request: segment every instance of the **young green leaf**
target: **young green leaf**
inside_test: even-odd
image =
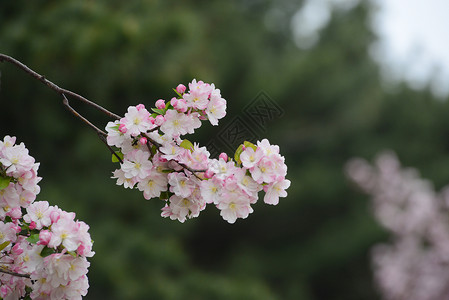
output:
[[[161,192],[160,196],[158,197],[162,200],[166,200],[169,199],[170,195],[169,196],[169,192],[165,191],[167,192]]]
[[[9,186],[9,184],[11,180],[11,178],[9,177],[0,177],[0,190],[2,190]]]
[[[183,96],[179,93],[177,91],[174,87],[173,90],[179,97],[181,97]]]
[[[252,143],[248,141],[244,141],[244,145],[247,149],[248,147],[252,148],[255,152],[257,150],[257,146]]]
[[[0,244],[0,251],[7,247],[10,243],[10,241],[6,241]]]
[[[165,112],[165,110],[163,109],[151,108],[152,111],[159,115],[163,115]]]
[[[120,151],[116,151],[115,154],[117,155],[112,154],[112,161],[113,163],[118,162],[120,161],[118,160],[117,156],[121,158],[120,159],[124,160],[123,159],[124,155]]]
[[[56,250],[48,247],[46,245],[42,250],[40,254],[41,257],[46,257],[52,254],[56,253]]]
[[[179,146],[185,149],[187,149],[191,151],[192,153],[194,149],[194,148],[193,144],[188,140],[186,139],[184,139]]]
[[[234,159],[236,163],[241,164],[240,156],[243,151],[243,146],[245,145],[241,144],[237,149],[234,155]]]
[[[33,244],[37,243],[39,240],[39,234],[32,234],[30,237],[26,238],[27,241]]]

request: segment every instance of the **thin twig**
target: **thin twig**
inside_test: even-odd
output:
[[[99,133],[98,134],[99,138],[107,147],[110,151],[112,155],[114,155],[120,163],[121,165],[123,162],[123,161],[118,155],[107,142],[106,137],[103,135]]]
[[[101,130],[84,117],[71,107],[67,98],[64,93],[62,94],[63,100],[63,105],[75,116],[81,120],[86,124],[96,131],[98,135],[107,136],[107,134],[103,131]]]
[[[17,60],[7,55],[0,53],[0,62],[8,62],[18,67],[56,92],[63,97],[63,105],[76,117],[93,129],[97,134],[102,142],[107,146],[109,150],[118,160],[122,165],[123,161],[117,154],[108,144],[106,138],[108,134],[97,127],[70,106],[67,96],[72,97],[82,102],[91,106],[112,118],[117,119],[121,119],[121,117],[111,112],[99,105],[87,99],[82,96],[71,91],[60,87],[47,79],[24,64]],[[175,162],[179,165],[193,174],[199,179],[202,179],[195,173],[202,173],[207,170],[196,170],[191,168],[183,163],[175,160],[170,160]],[[144,133],[141,134],[159,150],[162,145],[149,137]],[[151,132],[159,129],[159,126],[148,131]],[[147,144],[150,151],[151,152],[149,145]],[[26,275],[21,277],[27,277]]]
[[[18,277],[30,278],[30,274],[22,274],[10,271],[4,268],[5,267],[0,267],[0,273],[3,273]]]
[[[191,172],[194,176],[201,180],[203,179],[199,177],[196,173],[203,173],[207,171],[208,170],[199,170],[193,169],[183,163],[180,162],[173,159],[169,160],[172,161],[173,161],[177,163],[177,164]]]
[[[87,99],[82,96],[71,91],[60,87],[52,82],[48,80],[43,76],[31,69],[27,66],[19,61],[7,55],[0,53],[0,63],[5,61],[13,64],[43,83],[56,92],[61,95],[65,94],[89,105],[102,112],[112,118],[116,119],[120,119],[121,117],[111,112],[99,105]]]

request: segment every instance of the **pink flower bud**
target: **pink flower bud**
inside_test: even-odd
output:
[[[228,155],[226,153],[222,152],[219,156],[219,158],[223,159],[225,162],[228,160]]]
[[[39,234],[39,245],[46,245],[50,242],[52,235],[52,233],[48,230],[42,230]]]
[[[173,97],[170,102],[172,106],[175,106],[176,104],[179,100],[175,97]]]
[[[15,255],[19,255],[23,253],[23,249],[19,246],[21,245],[17,243],[18,244],[16,244],[12,247],[11,252]]]
[[[214,176],[214,172],[212,170],[208,169],[205,173],[204,171],[204,177],[208,179],[212,178]]]
[[[136,107],[137,110],[139,111],[146,108],[145,107],[143,104],[138,104]]]
[[[83,255],[87,254],[87,249],[82,242],[77,249],[77,250],[78,255],[85,256]]]
[[[155,122],[155,118],[150,116],[148,119],[151,124],[154,124]]]
[[[139,141],[141,145],[146,145],[147,143],[147,138],[143,137],[142,138],[141,137]]]
[[[22,230],[22,228],[18,225],[14,226],[12,226],[12,228],[17,234],[21,232]]]
[[[127,129],[125,125],[126,124],[120,124],[119,127],[119,131],[122,133],[126,133]]]
[[[157,115],[155,119],[155,123],[157,126],[161,126],[165,121],[165,117],[163,115],[159,115],[158,116]]]
[[[2,285],[0,288],[0,296],[3,298],[9,295],[9,286],[6,285]]]
[[[18,207],[14,207],[13,209],[9,211],[7,215],[11,217],[11,218],[16,220],[21,218],[22,217],[22,213],[20,208]]]
[[[32,222],[29,224],[29,229],[32,230],[36,228],[36,223],[34,221],[30,221]]]
[[[52,224],[56,223],[59,220],[60,216],[59,212],[55,210],[50,213],[50,217]]]
[[[184,84],[180,84],[176,87],[176,91],[180,94],[183,94],[186,90],[186,86],[182,85]]]
[[[184,99],[179,99],[173,107],[179,112],[186,112],[187,110],[187,105]]]
[[[165,109],[166,103],[165,105],[165,100],[161,99],[157,100],[155,104],[156,108],[161,109]]]

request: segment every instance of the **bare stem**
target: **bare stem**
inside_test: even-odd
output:
[[[7,269],[3,267],[0,267],[0,273],[3,273],[18,277],[30,278],[30,274],[22,274],[10,271]]]
[[[91,106],[112,118],[117,119],[121,117],[111,112],[99,105],[89,100],[78,94],[60,87],[52,82],[48,80],[42,75],[34,71],[19,61],[7,55],[0,53],[0,63],[5,61],[15,65],[36,79],[40,81],[56,92],[61,95],[65,94]]]
[[[108,144],[106,139],[107,133],[97,127],[70,106],[67,96],[71,97],[97,109],[111,118],[116,119],[121,119],[121,117],[111,112],[99,105],[89,100],[78,94],[66,89],[62,88],[50,81],[21,62],[7,55],[0,53],[0,62],[8,62],[18,67],[62,96],[63,100],[63,104],[68,110],[72,114],[95,131],[100,139],[108,148],[111,153],[117,158],[120,163],[124,162]],[[195,170],[184,164],[175,160],[171,160],[179,164],[180,166],[189,171],[200,180],[196,173],[201,173],[207,170]],[[146,137],[151,144],[155,145],[158,151],[162,145],[150,138],[146,134],[142,133],[142,136]],[[10,274],[10,271],[5,271],[0,268],[0,271]],[[157,127],[148,132],[154,131],[160,129]],[[21,277],[27,277],[25,274]],[[22,275],[20,274],[15,276]]]

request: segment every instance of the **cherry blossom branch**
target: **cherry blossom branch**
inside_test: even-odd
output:
[[[185,169],[189,171],[196,177],[199,179],[202,179],[195,173],[203,173],[207,171],[208,170],[199,170],[193,169],[183,163],[180,162],[173,159],[169,160],[175,162],[179,165]],[[158,151],[160,151],[159,149],[162,145],[152,139],[146,134],[142,134],[142,136],[146,138],[148,142],[147,141],[147,145],[151,153],[151,148],[149,143],[150,143],[156,147]],[[150,131],[154,131],[154,128],[153,130]]]
[[[191,172],[194,176],[201,180],[203,179],[201,178],[195,173],[199,172],[197,173],[203,173],[207,171],[208,170],[199,170],[193,169],[189,167],[183,163],[180,162],[173,159],[169,160],[172,161],[173,161],[177,163],[177,164]]]
[[[4,268],[5,267],[0,267],[0,273],[3,273],[18,277],[30,278],[30,274],[22,274],[10,271]]]
[[[95,131],[102,142],[107,146],[109,150],[117,159],[121,164],[123,161],[112,148],[108,144],[106,139],[107,133],[97,127],[79,113],[72,107],[70,105],[67,96],[74,98],[100,111],[113,119],[121,119],[121,117],[111,112],[99,105],[74,92],[60,87],[47,79],[42,75],[33,70],[21,62],[7,55],[0,53],[0,62],[8,62],[18,67],[62,96],[63,100],[63,104],[71,114],[72,114]],[[205,170],[195,170],[182,163],[176,161],[180,166],[194,174],[197,178],[202,179],[195,174],[207,171]],[[162,145],[150,138],[146,134],[142,135],[149,140],[148,141],[155,145],[158,150]],[[157,127],[149,132],[156,130],[159,128]]]
[[[116,119],[120,119],[121,117],[111,112],[99,105],[93,102],[78,94],[66,89],[62,88],[50,81],[45,78],[45,76],[41,75],[19,61],[7,55],[0,53],[0,63],[5,61],[10,63],[18,67],[36,79],[48,86],[49,88],[62,95],[65,94],[79,100],[80,101],[91,106],[112,118]]]
[[[102,142],[106,145],[111,153],[122,163],[124,162],[121,159],[109,145],[107,144],[106,139],[107,134],[101,130],[89,121],[74,109],[70,106],[69,101],[66,95],[70,96],[90,106],[91,106],[105,114],[111,118],[120,119],[121,117],[111,112],[99,105],[93,102],[78,94],[66,89],[60,87],[52,82],[48,80],[42,75],[29,68],[29,67],[17,60],[11,57],[4,54],[0,53],[0,62],[8,62],[18,67],[53,90],[59,94],[63,97],[63,104],[72,114],[94,130],[97,134]]]

